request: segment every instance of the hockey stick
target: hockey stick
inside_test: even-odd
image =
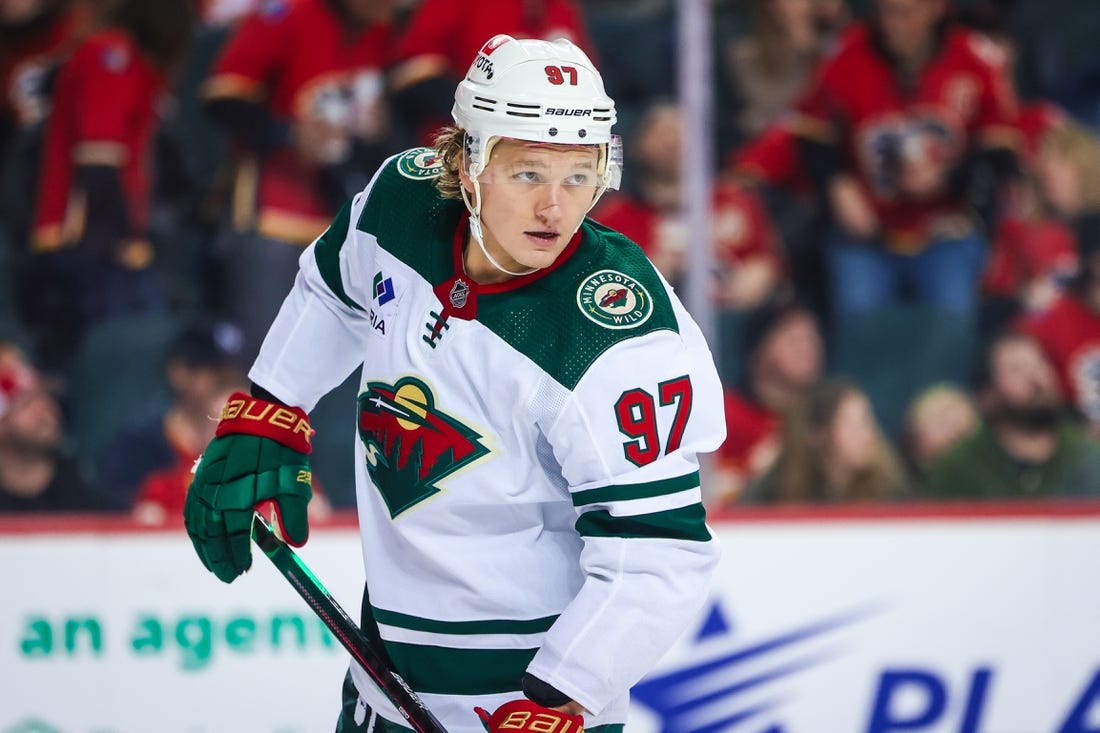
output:
[[[252,537],[260,548],[335,636],[341,644],[361,666],[417,733],[447,733],[442,725],[415,693],[392,667],[376,650],[368,638],[291,548],[278,538],[266,519],[258,512],[253,516]]]

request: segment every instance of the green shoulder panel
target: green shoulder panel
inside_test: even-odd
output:
[[[339,254],[347,237],[349,231],[351,203],[349,200],[340,210],[330,225],[317,241],[314,251],[314,255],[321,277],[332,292],[345,304],[356,311],[365,309],[348,295],[344,286],[340,270]]]
[[[422,147],[408,150],[390,160],[378,176],[356,225],[359,230],[372,234],[378,241],[380,247],[413,269],[430,282],[435,283],[449,276],[453,269],[452,243],[454,235],[465,209],[462,201],[445,199],[439,195],[434,183],[441,171],[441,164],[434,149]]]
[[[434,149],[428,148],[414,148],[390,159],[379,173],[355,226],[359,230],[372,234],[382,248],[434,283],[449,276],[454,266],[451,249],[454,234],[465,208],[461,202],[444,199],[437,192],[434,183],[440,172]],[[347,293],[341,278],[339,254],[349,234],[351,205],[348,201],[318,242],[314,252],[318,267],[324,280],[334,294],[350,307],[363,310]]]
[[[518,290],[479,296],[478,320],[530,359],[562,385],[571,390],[600,355],[619,342],[661,330],[678,331],[678,324],[668,294],[654,268],[638,246],[622,235],[587,218],[581,228],[582,242],[570,259],[545,276]]]

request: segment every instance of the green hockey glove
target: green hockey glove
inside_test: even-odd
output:
[[[255,507],[266,502],[273,502],[277,529],[290,545],[301,546],[308,538],[307,507],[312,495],[309,461],[311,430],[304,411],[270,402],[237,392],[228,399],[214,438],[199,461],[185,501],[184,516],[186,529],[203,564],[223,582],[231,582],[251,566],[251,525]]]

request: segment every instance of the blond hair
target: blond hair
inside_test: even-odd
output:
[[[1077,175],[1080,191],[1081,211],[1086,213],[1100,211],[1100,141],[1091,130],[1082,125],[1072,122],[1052,130],[1043,137],[1040,147],[1040,155],[1054,154],[1072,164]]]
[[[462,186],[459,173],[463,160],[465,133],[463,129],[453,126],[449,126],[440,130],[432,142],[442,160],[443,172],[435,179],[435,185],[442,198],[462,200]]]

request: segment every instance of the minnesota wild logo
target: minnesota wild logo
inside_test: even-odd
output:
[[[621,272],[613,270],[601,270],[590,275],[582,282],[577,292],[577,303],[584,315],[601,326],[612,329],[625,329],[641,325],[649,319],[653,311],[653,303],[650,294],[637,280]]]
[[[482,442],[482,436],[465,424],[437,409],[432,391],[422,380],[405,376],[392,385],[381,382],[370,382],[358,399],[358,433],[366,448],[367,471],[388,507],[392,518],[439,492],[439,481],[488,454],[489,450]]]
[[[400,155],[396,162],[398,172],[404,176],[415,180],[436,178],[440,175],[443,169],[442,157],[437,150],[427,147],[419,147],[408,150]]]

